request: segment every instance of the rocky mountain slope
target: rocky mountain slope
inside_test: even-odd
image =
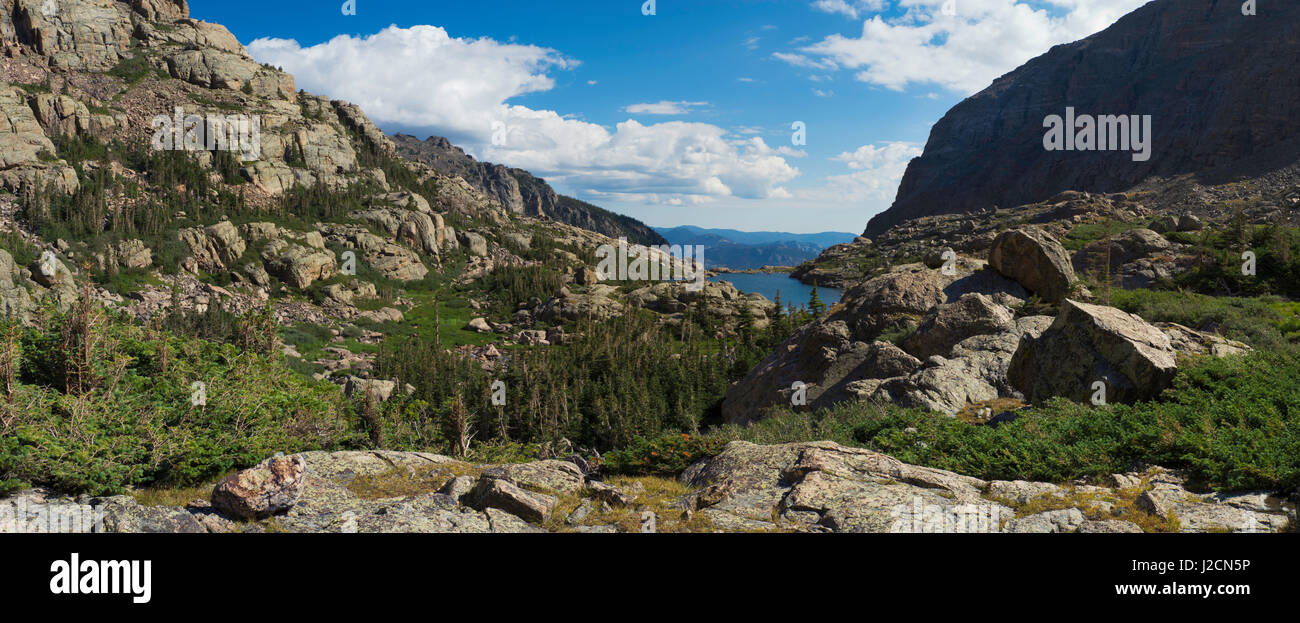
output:
[[[1215,0],[1155,0],[1103,31],[1078,42],[1054,47],[953,108],[933,128],[923,154],[908,166],[892,208],[870,220],[865,235],[873,239],[900,223],[923,216],[947,214],[980,214],[1044,200],[1064,190],[1110,193],[1125,191],[1152,178],[1193,177],[1187,184],[1220,185],[1246,178],[1258,179],[1300,161],[1300,121],[1287,112],[1300,92],[1300,81],[1292,69],[1300,60],[1300,38],[1291,26],[1300,20],[1300,4],[1282,3],[1257,16],[1242,16],[1241,3]],[[1046,151],[1043,144],[1045,117],[1065,114],[1068,106],[1081,115],[1151,115],[1152,142],[1150,159],[1136,162],[1128,151]]]
[[[591,254],[602,245],[617,246],[617,240],[566,221],[633,237],[663,239],[635,222],[554,194],[545,183],[523,172],[482,165],[503,184],[521,178],[530,203],[501,204],[495,187],[486,195],[465,179],[461,160],[439,161],[450,173],[397,157],[398,148],[356,106],[295,90],[292,75],[255,63],[224,26],[189,19],[184,0],[66,0],[48,13],[41,2],[7,0],[0,16],[0,42],[7,57],[0,87],[0,189],[0,224],[24,238],[22,247],[0,251],[3,305],[8,313],[27,318],[47,298],[65,309],[75,300],[76,280],[130,270],[143,277],[128,291],[93,288],[100,299],[147,322],[172,308],[200,314],[214,306],[239,314],[271,303],[280,324],[310,323],[341,332],[362,332],[373,342],[380,334],[357,326],[400,322],[418,306],[411,297],[381,296],[384,283],[420,289],[428,277],[470,283],[500,268],[539,266],[545,260],[573,283],[486,327],[508,341],[547,342],[528,332],[534,320],[562,321],[590,315],[605,319],[637,306],[681,312],[686,289],[667,284],[626,297],[613,286],[597,287]],[[143,153],[114,154],[107,200],[113,210],[149,213],[147,229],[110,217],[108,231],[95,225],[74,232],[60,222],[37,222],[32,205],[84,191],[79,180],[100,163],[59,158],[69,145],[147,147],[158,137],[159,118],[192,119],[196,125],[170,124],[177,149],[152,154],[193,158],[203,189],[152,179]],[[230,116],[258,121],[257,154],[228,156],[220,149],[180,149],[183,139]],[[711,283],[700,295],[719,303],[708,308],[723,319],[745,306],[762,321],[771,304]],[[309,361],[344,384],[350,370],[365,376],[368,357],[337,348],[333,356]],[[312,216],[285,218],[285,212],[319,201],[348,203],[348,208],[314,206]],[[15,264],[12,257],[29,252],[50,257],[48,261]],[[348,252],[364,274],[351,280],[345,270]],[[40,230],[63,232],[66,239],[41,239]]]
[[[650,228],[636,219],[616,214],[579,200],[558,194],[543,180],[524,170],[478,161],[442,137],[432,136],[422,141],[412,136],[399,133],[391,137],[401,156],[424,163],[445,174],[461,177],[482,193],[495,199],[510,212],[532,216],[543,216],[616,238],[624,237],[634,244],[661,245],[667,242]]]

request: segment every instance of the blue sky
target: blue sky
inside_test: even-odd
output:
[[[907,161],[920,153],[932,124],[957,102],[1056,43],[1071,41],[1101,29],[1145,0],[655,0],[655,15],[644,15],[645,0],[551,0],[479,2],[355,0],[356,15],[344,15],[344,0],[282,0],[260,3],[190,0],[192,17],[226,25],[258,60],[284,67],[307,91],[358,103],[384,131],[446,136],[480,159],[525,168],[549,180],[558,190],[658,226],[693,225],[751,230],[859,232],[871,216],[888,207]],[[806,143],[792,142],[795,121],[806,126]]]

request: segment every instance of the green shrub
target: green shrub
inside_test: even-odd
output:
[[[278,452],[362,447],[364,443],[350,408],[336,387],[302,378],[274,358],[244,348],[144,329],[118,317],[109,317],[80,334],[76,312],[65,315],[47,311],[36,327],[24,330],[20,354],[21,380],[8,397],[0,396],[4,433],[0,438],[0,483],[11,489],[17,482],[48,486],[64,492],[117,493],[129,487],[193,485],[254,464]],[[74,345],[91,338],[89,370],[67,345],[68,335],[77,336]],[[205,383],[205,401],[195,401],[195,381]]]
[[[722,449],[726,442],[719,437],[673,434],[651,439],[638,438],[627,448],[611,451],[604,456],[604,466],[610,473],[629,475],[652,475],[669,476],[679,474],[696,461],[717,455]]]
[[[1174,322],[1195,329],[1205,329],[1217,326],[1218,332],[1228,338],[1245,342],[1256,348],[1274,350],[1294,349],[1294,344],[1286,338],[1285,332],[1295,326],[1295,315],[1286,313],[1287,307],[1280,298],[1242,298],[1216,297],[1200,294],[1172,291],[1138,290],[1115,290],[1112,294],[1112,305],[1125,311],[1137,314],[1149,322]]]
[[[709,433],[723,439],[745,439],[761,443],[826,439],[888,453],[899,460],[988,479],[1019,479],[1059,482],[1125,472],[1140,462],[1188,470],[1199,485],[1226,490],[1261,489],[1289,491],[1300,485],[1300,357],[1293,353],[1258,352],[1245,356],[1204,359],[1182,371],[1159,401],[1095,407],[1058,399],[1018,412],[1019,420],[996,427],[974,425],[936,414],[868,403],[846,403],[812,416],[783,409],[748,428],[724,427]]]

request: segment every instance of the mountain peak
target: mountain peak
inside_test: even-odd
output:
[[[871,220],[864,234],[871,238],[906,220],[938,214],[972,214],[1041,201],[1063,191],[1122,192],[1148,179],[1190,174],[1203,183],[1220,183],[1277,170],[1300,161],[1300,118],[1286,113],[1300,95],[1294,69],[1300,62],[1300,37],[1293,27],[1300,19],[1300,2],[1275,5],[1268,17],[1243,16],[1239,2],[1155,0],[1089,38],[1052,48],[954,107],[933,128],[923,154],[909,164],[892,207]],[[1137,115],[1151,121],[1151,158],[1140,162],[1124,151],[1045,151],[1044,123],[1051,115],[1066,116],[1068,108],[1079,115]]]

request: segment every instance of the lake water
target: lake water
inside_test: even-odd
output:
[[[779,290],[783,305],[794,304],[798,306],[806,306],[809,300],[812,287],[804,284],[784,273],[764,273],[752,274],[743,273],[739,274],[724,274],[708,279],[714,282],[729,281],[740,291],[746,293],[756,293],[774,301]],[[841,299],[841,290],[818,286],[818,296],[828,308]]]

